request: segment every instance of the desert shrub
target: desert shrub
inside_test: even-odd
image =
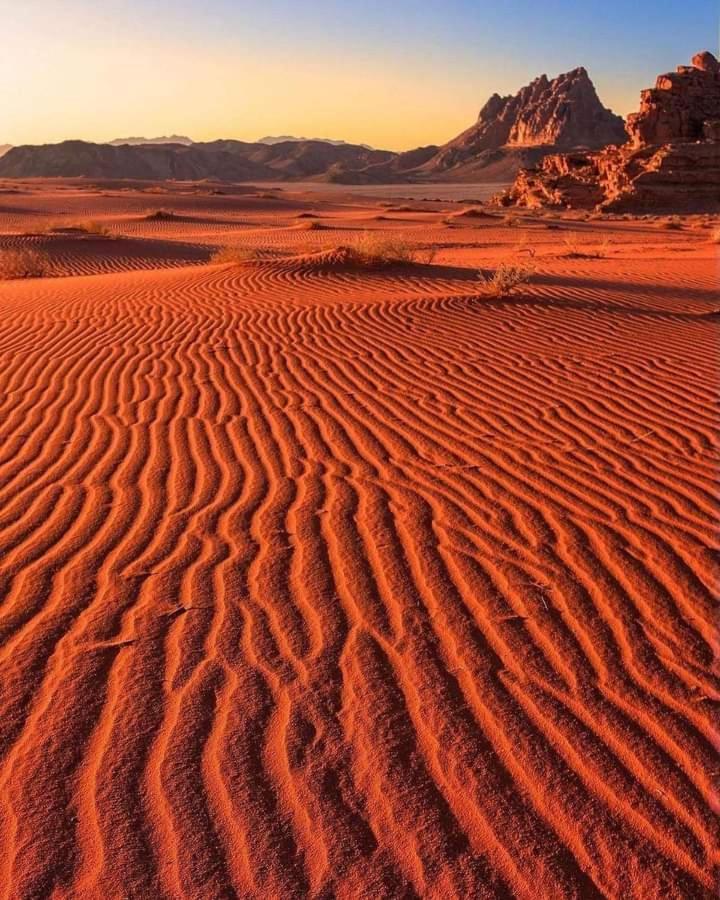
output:
[[[418,252],[403,235],[386,235],[365,231],[353,241],[349,248],[353,261],[358,264],[370,267],[377,267],[400,263],[408,264],[416,261]]]
[[[214,252],[209,261],[214,264],[228,264],[239,265],[251,261],[263,258],[263,253],[256,248],[236,247],[229,246],[221,248]]]
[[[519,220],[515,216],[511,215],[506,215],[503,219],[503,224],[507,227],[517,227],[519,224]]]
[[[485,295],[495,298],[503,298],[508,296],[516,289],[528,283],[534,271],[532,266],[519,264],[503,263],[497,267],[492,276],[488,277],[481,275],[483,291]]]
[[[12,279],[37,278],[46,276],[49,272],[49,265],[47,256],[39,251],[29,248],[0,250],[0,279],[8,280]]]
[[[609,237],[604,237],[600,243],[595,249],[591,249],[588,243],[581,241],[577,233],[571,232],[562,239],[567,249],[565,254],[566,258],[583,259],[600,258],[604,256],[608,249],[610,242]]]
[[[715,229],[710,237],[710,241],[715,244],[720,244],[720,227]]]
[[[87,219],[71,223],[65,230],[78,232],[90,235],[94,235],[107,236],[111,233],[109,228],[96,220]]]
[[[148,212],[145,217],[146,220],[151,221],[162,221],[173,220],[177,218],[176,213],[165,209],[159,209],[152,212]]]
[[[679,217],[673,217],[661,223],[661,227],[668,230],[680,230],[683,228],[683,224]]]
[[[585,258],[591,255],[588,251],[588,247],[581,240],[578,234],[573,231],[563,236],[563,242],[566,249],[565,256],[569,258]]]

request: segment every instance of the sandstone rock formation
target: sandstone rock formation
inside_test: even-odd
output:
[[[642,91],[640,111],[628,117],[627,128],[631,143],[636,147],[673,142],[690,142],[704,139],[704,127],[706,122],[720,117],[720,65],[712,54],[706,51],[693,57],[691,66],[679,66],[675,72],[659,76],[654,89]]]
[[[496,162],[494,154],[501,148],[508,150],[543,150],[534,154],[536,160],[551,149],[567,149],[581,147],[596,149],[625,139],[623,120],[602,105],[586,70],[581,67],[550,80],[543,74],[513,96],[501,97],[495,93],[484,105],[475,124],[443,147],[422,169],[430,175],[461,169],[478,161]]]
[[[538,167],[520,170],[513,186],[499,202],[530,207],[549,206],[614,209],[651,208],[712,208],[720,205],[720,63],[707,51],[694,56],[691,66],[679,66],[676,72],[659,76],[655,88],[642,92],[640,110],[627,119],[628,142],[619,147],[609,147],[596,153],[576,153],[547,156]]]

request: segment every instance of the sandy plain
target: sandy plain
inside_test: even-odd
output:
[[[718,222],[706,217],[594,217],[549,213],[463,215],[469,204],[283,187],[8,182],[0,187],[0,249],[34,248],[48,261],[47,277],[0,281],[0,846],[1,898],[457,897],[590,898],[712,898],[718,844],[716,623],[713,593],[717,583]],[[343,264],[332,253],[367,232],[401,239],[419,250],[419,262],[375,268]],[[533,269],[529,281],[505,297],[486,294],[481,277],[518,260]],[[229,246],[250,251],[240,263],[213,263],[215,251]]]

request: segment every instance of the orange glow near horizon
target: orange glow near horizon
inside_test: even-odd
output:
[[[334,138],[397,151],[447,141],[472,124],[481,106],[493,92],[513,93],[544,70],[550,77],[582,63],[588,66],[603,104],[624,115],[636,108],[640,89],[648,85],[649,77],[630,78],[623,67],[596,72],[576,47],[554,47],[529,59],[527,51],[509,55],[488,35],[484,50],[470,41],[456,45],[457,37],[439,24],[435,31],[402,26],[403,42],[379,32],[359,36],[352,30],[316,33],[288,9],[277,30],[257,22],[263,10],[244,2],[217,10],[224,0],[210,0],[216,17],[183,0],[170,7],[165,0],[154,0],[142,13],[133,0],[121,9],[100,10],[79,0],[65,0],[61,7],[46,0],[29,0],[4,17],[6,44],[0,57],[0,77],[5,85],[15,85],[0,98],[0,144],[47,143],[73,138],[100,141],[135,135],[186,134],[196,141],[230,138],[252,141],[268,134]],[[317,19],[322,2],[308,12]],[[268,0],[268,7],[284,2]],[[521,33],[514,39],[531,40]],[[224,19],[233,22],[223,30]]]

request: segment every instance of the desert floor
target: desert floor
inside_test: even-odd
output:
[[[718,458],[718,220],[521,214],[472,217],[457,200],[406,203],[358,194],[180,185],[151,187],[38,182],[0,186],[0,249],[34,247],[48,259],[49,277],[0,281],[0,898],[11,898],[444,898],[710,898],[718,843],[717,675],[712,675]],[[401,238],[421,251],[418,263],[381,268],[348,266],[329,252],[367,230]],[[517,261],[534,268],[529,282],[506,297],[489,294],[478,275]],[[212,263],[211,254],[225,245],[253,250],[238,263]]]

